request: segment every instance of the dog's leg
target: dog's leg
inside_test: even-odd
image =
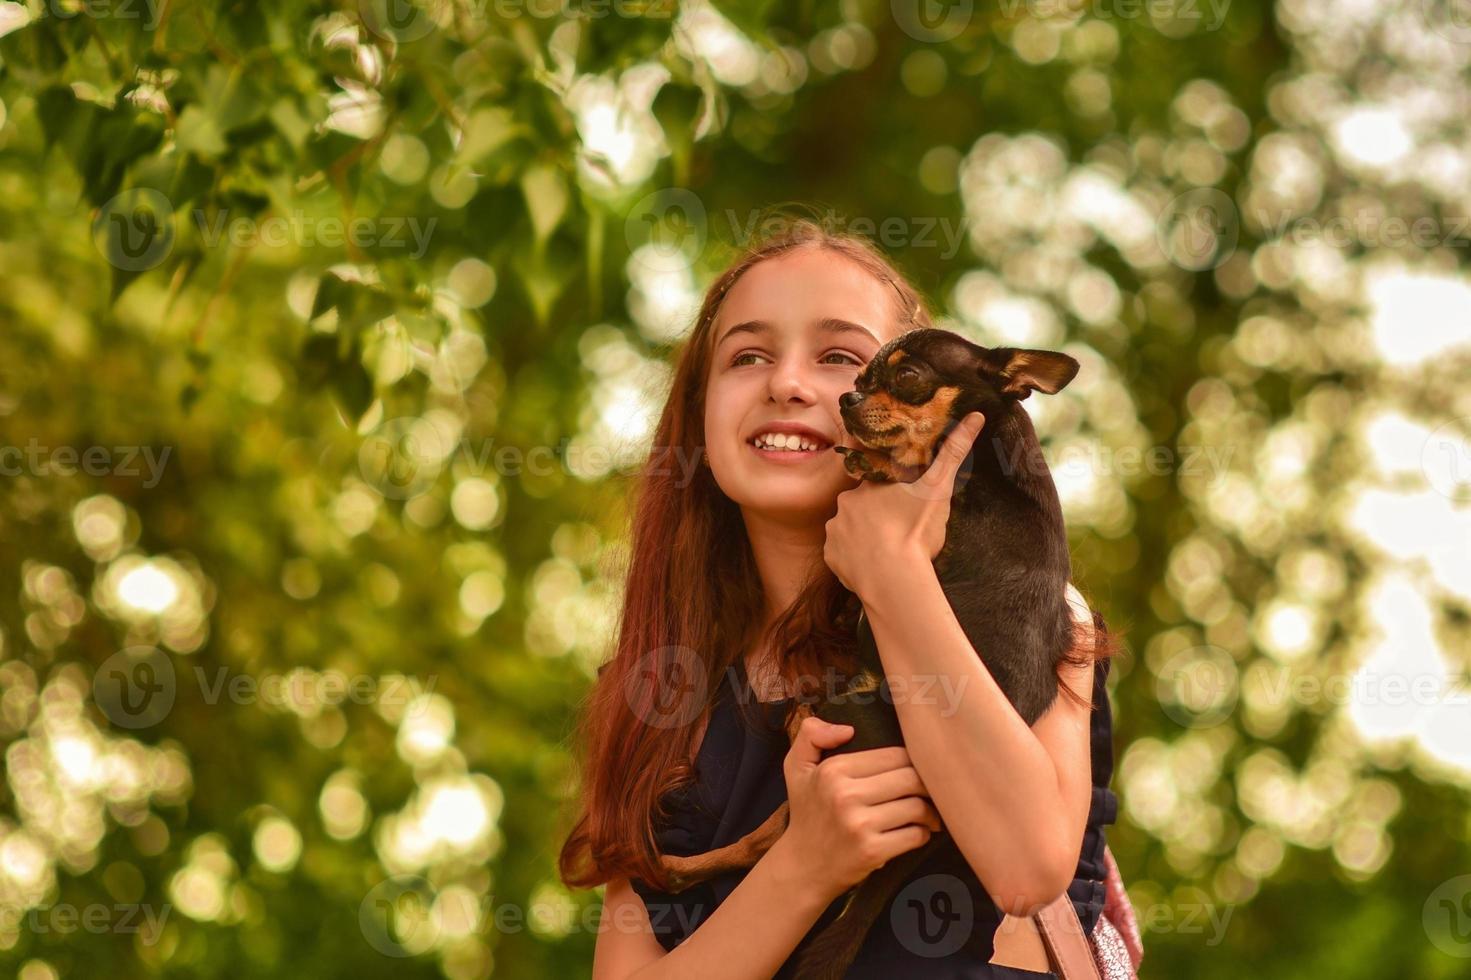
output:
[[[668,855],[661,856],[660,863],[670,881],[670,893],[678,893],[700,882],[727,872],[751,867],[766,853],[787,828],[790,804],[783,802],[758,828],[732,844],[697,855],[683,857]]]
[[[808,717],[814,714],[812,705],[804,701],[799,700],[786,727],[789,745],[795,741],[802,722]]]
[[[670,893],[678,893],[700,882],[720,874],[753,866],[780,837],[789,823],[789,803],[784,801],[760,827],[730,845],[698,855],[684,856],[662,855],[659,862],[670,880]],[[802,721],[813,713],[811,705],[799,701],[786,728],[789,741],[794,741]]]

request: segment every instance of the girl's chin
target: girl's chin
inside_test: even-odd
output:
[[[746,509],[766,513],[808,513],[834,510],[838,493],[854,484],[852,480],[845,480],[841,474],[828,475],[814,474],[799,475],[793,474],[789,476],[763,477],[745,481],[742,506]]]

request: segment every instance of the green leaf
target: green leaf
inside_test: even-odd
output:
[[[331,392],[344,413],[354,424],[373,402],[373,381],[363,364],[361,348],[355,343],[350,349],[347,356],[338,364],[331,381]]]
[[[455,160],[468,165],[477,164],[513,140],[531,135],[531,131],[523,124],[517,121],[510,108],[503,106],[492,106],[478,109],[472,114],[465,127]]]
[[[266,195],[241,188],[232,188],[223,192],[219,196],[221,205],[228,210],[232,218],[240,216],[256,217],[269,208],[272,200]]]
[[[213,185],[215,177],[214,169],[191,154],[182,154],[179,160],[178,165],[167,191],[168,196],[175,206],[181,208],[205,194]]]
[[[391,315],[397,308],[391,296],[372,286],[329,273],[321,278],[310,318],[314,320],[335,308],[338,314],[337,331],[339,336],[354,337],[362,329]]]
[[[207,160],[212,160],[226,151],[226,143],[215,119],[206,114],[205,110],[196,105],[185,108],[179,117],[175,132],[175,139],[181,149],[195,154]]]
[[[652,111],[671,146],[690,142],[695,124],[699,117],[704,93],[685,86],[670,83],[661,88],[652,105]]]
[[[371,405],[373,398],[373,382],[362,362],[362,348],[356,340],[345,344],[341,335],[317,333],[310,336],[303,345],[297,365],[297,373],[304,390],[327,390],[344,415],[353,420],[359,418]]]
[[[472,252],[483,257],[491,255],[495,249],[508,247],[512,241],[507,231],[515,226],[524,206],[514,185],[509,187],[494,186],[482,187],[463,209],[465,239]]]
[[[97,116],[103,111],[99,105],[77,99],[70,86],[58,85],[45,89],[36,95],[36,111],[47,149],[60,144],[75,160],[91,134]]]
[[[312,136],[312,125],[303,113],[297,100],[291,97],[282,97],[275,102],[268,114],[270,121],[281,134],[291,145],[293,149],[299,152],[304,144]]]
[[[523,174],[521,184],[530,216],[536,244],[540,247],[564,218],[568,210],[569,196],[565,182],[561,174],[555,167],[543,164],[529,169]]]
[[[552,307],[575,277],[579,268],[578,255],[571,254],[554,239],[547,249],[519,249],[513,255],[512,266],[524,290],[538,324],[545,326],[549,321]]]
[[[339,338],[333,334],[316,333],[309,336],[302,347],[297,364],[298,376],[304,386],[310,389],[319,389],[327,385],[338,360]]]
[[[711,0],[711,5],[723,16],[751,40],[759,42],[765,40],[769,36],[767,26],[769,9],[772,5],[772,0]]]

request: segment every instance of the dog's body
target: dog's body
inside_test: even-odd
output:
[[[1058,692],[1057,666],[1074,644],[1073,617],[1066,600],[1071,562],[1059,500],[1030,419],[1019,403],[1034,389],[1055,394],[1077,374],[1078,362],[1057,352],[983,348],[945,330],[925,329],[908,332],[884,345],[857,377],[854,390],[839,399],[844,423],[858,447],[836,447],[849,471],[868,480],[910,483],[926,470],[947,433],[970,411],[982,411],[986,421],[957,477],[945,543],[935,562],[936,574],[960,626],[1023,721],[1030,725],[1050,707]],[[958,851],[949,834],[940,832],[924,846],[893,859],[854,890],[841,915],[807,946],[796,968],[801,978],[838,978],[847,970],[868,932],[908,876],[944,848]],[[827,721],[854,725],[854,736],[832,754],[904,744],[874,638],[865,619],[859,618],[858,667],[843,694],[816,701],[810,711]],[[721,872],[754,864],[786,828],[787,807],[784,803],[758,830],[726,848],[689,858],[666,856],[661,861],[676,891]]]

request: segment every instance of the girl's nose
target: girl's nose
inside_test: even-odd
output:
[[[806,400],[812,400],[813,385],[802,364],[788,363],[777,365],[771,376],[770,387],[772,394],[779,399],[789,399],[796,397]]]

